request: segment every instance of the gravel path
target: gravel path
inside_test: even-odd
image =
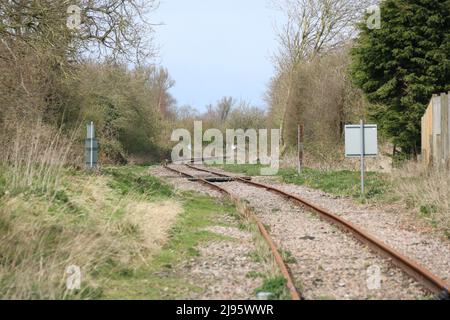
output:
[[[404,206],[396,204],[380,206],[355,203],[352,199],[333,196],[321,191],[302,186],[282,183],[278,177],[254,177],[252,180],[270,185],[299,196],[323,207],[366,230],[387,244],[411,258],[415,260],[450,284],[450,240],[440,235],[427,224],[418,220],[416,216],[405,211]],[[225,171],[215,168],[214,171],[226,173]]]

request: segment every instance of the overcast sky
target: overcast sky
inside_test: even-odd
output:
[[[267,85],[274,71],[271,57],[277,47],[274,27],[281,14],[270,7],[270,0],[162,0],[159,9],[153,13],[153,21],[165,24],[156,28],[156,39],[160,49],[158,58],[163,66],[167,67],[176,84],[171,92],[177,100],[179,105],[190,105],[202,111],[208,103],[214,103],[223,96],[230,96],[248,101],[255,105],[264,107],[263,96]]]

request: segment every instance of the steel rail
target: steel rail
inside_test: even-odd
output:
[[[252,181],[237,178],[234,180],[240,182],[264,189],[283,196],[317,213],[322,218],[343,230],[352,234],[357,239],[368,246],[379,254],[386,258],[391,259],[391,262],[400,268],[409,275],[424,286],[429,291],[438,295],[448,296],[450,286],[442,279],[432,273],[427,269],[401,253],[352,223],[347,221],[333,213],[296,195],[294,195],[272,186]],[[226,174],[186,164],[186,166],[192,169],[209,173],[224,177],[231,177]]]
[[[302,300],[304,299],[301,294],[296,288],[290,272],[274,242],[270,236],[269,233],[261,221],[253,211],[245,205],[245,214],[256,223],[258,229],[266,242],[270,248],[275,261],[279,268],[282,274],[286,281],[286,286],[291,296],[292,300]],[[228,195],[231,199],[237,205],[241,204],[241,199],[232,195],[229,191],[225,189],[220,186],[210,182],[204,179],[188,174],[184,172],[168,166],[169,165],[164,165],[165,168],[171,171],[182,175],[186,177],[199,179],[197,181],[201,182],[210,187]]]

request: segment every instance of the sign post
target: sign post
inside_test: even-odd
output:
[[[301,174],[302,169],[303,165],[304,149],[304,126],[302,125],[298,125],[298,174]]]
[[[87,138],[85,141],[85,159],[86,167],[89,169],[93,169],[97,166],[98,152],[98,141],[95,137],[95,131],[94,124],[91,120],[91,123],[87,125]]]
[[[364,177],[365,169],[365,136],[364,121],[362,118],[360,121],[361,146],[360,160],[361,164],[361,195],[363,199],[365,195],[365,187],[364,185],[365,181]]]
[[[362,119],[359,125],[345,125],[345,153],[346,157],[356,157],[360,158],[361,180],[361,196],[364,197],[365,193],[365,157],[373,157],[378,155],[378,136],[377,138],[378,131],[377,125],[366,125]]]

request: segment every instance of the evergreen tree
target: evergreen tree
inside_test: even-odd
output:
[[[424,113],[433,93],[441,92],[450,90],[450,0],[383,0],[381,4],[381,29],[369,29],[366,23],[360,25],[360,34],[352,53],[353,60],[352,73],[355,83],[363,90],[371,104],[369,114],[380,126],[382,132],[405,153],[415,155],[420,149],[420,120]]]

